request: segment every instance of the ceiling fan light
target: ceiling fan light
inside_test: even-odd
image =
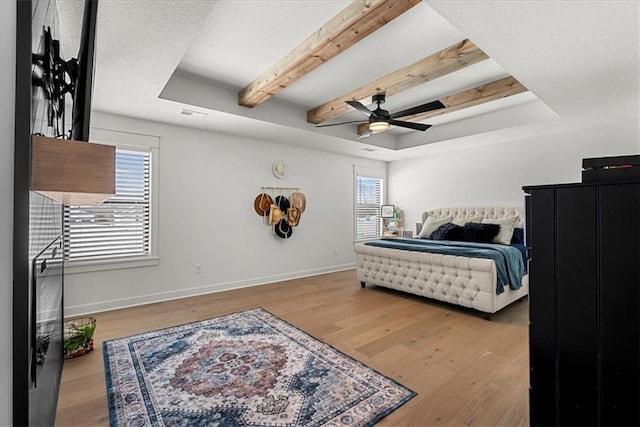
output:
[[[389,129],[390,125],[388,121],[382,120],[378,120],[380,121],[374,121],[369,123],[368,127],[370,131],[375,132],[385,131],[385,130]]]

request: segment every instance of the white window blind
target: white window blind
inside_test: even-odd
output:
[[[65,260],[72,261],[105,260],[145,256],[150,254],[150,152],[145,152],[116,149],[116,194],[103,204],[96,206],[64,206],[64,246]]]
[[[382,203],[382,188],[383,180],[379,178],[362,176],[358,175],[356,178],[356,204],[355,208],[356,218],[356,240],[370,239],[379,237],[381,228],[380,207]]]

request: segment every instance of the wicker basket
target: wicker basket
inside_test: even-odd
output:
[[[84,317],[82,318],[66,320],[64,323],[64,342],[63,346],[65,359],[77,357],[88,353],[92,351],[94,347],[93,340],[93,336],[96,326],[96,319],[92,317]]]

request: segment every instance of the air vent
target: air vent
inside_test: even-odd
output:
[[[200,117],[204,117],[208,115],[207,113],[183,108],[179,113],[180,114],[185,116]]]

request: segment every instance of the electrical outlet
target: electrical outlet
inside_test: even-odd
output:
[[[197,273],[201,273],[201,266],[200,264],[196,264],[195,267],[195,272]]]
[[[338,254],[338,250],[336,250],[338,249],[334,250],[334,256],[336,256],[337,258]]]

